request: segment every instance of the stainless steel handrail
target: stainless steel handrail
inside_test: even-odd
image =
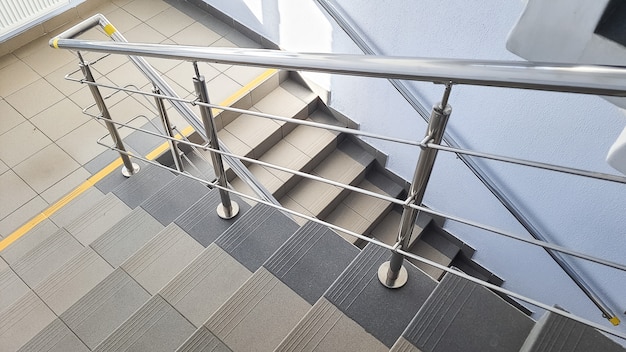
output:
[[[263,49],[222,48],[159,44],[96,41],[69,39],[58,37],[50,40],[51,47],[69,49],[173,59],[243,65],[362,76],[423,81],[445,84],[459,84],[552,91],[625,97],[626,93],[626,68],[619,66],[575,65],[488,60],[433,59],[421,58],[315,53],[302,53]]]

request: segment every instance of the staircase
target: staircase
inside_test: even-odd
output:
[[[406,263],[410,279],[404,287],[391,291],[378,282],[377,268],[390,257],[390,251],[312,222],[288,215],[270,206],[233,196],[241,211],[233,220],[220,219],[215,212],[220,193],[192,179],[146,163],[140,172],[126,180],[116,173],[110,174],[63,208],[53,220],[60,228],[54,232],[43,222],[0,253],[8,266],[0,268],[0,351],[300,351],[304,350],[353,351],[587,351],[589,346],[603,346],[602,351],[623,351],[622,347],[595,330],[550,313],[537,323],[513,305],[483,287],[425,265]],[[244,115],[223,112],[216,116],[220,137],[233,152],[393,197],[401,196],[404,188],[394,183],[371,151],[357,140],[339,133]],[[400,213],[385,201],[257,165],[248,167],[285,207],[391,244],[395,242]],[[277,71],[232,105],[288,117],[343,125],[295,75]],[[454,265],[490,280],[491,276],[475,264],[463,266],[462,257],[471,257],[471,249],[445,235],[438,220],[418,216],[412,252],[447,266]],[[197,176],[214,177],[200,153],[188,152],[189,172]],[[243,182],[228,171],[231,186],[244,194],[252,193]],[[168,153],[158,159],[167,164]]]

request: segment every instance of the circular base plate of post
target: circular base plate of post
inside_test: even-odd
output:
[[[125,167],[127,166],[123,166],[121,171],[123,176],[128,178],[136,173],[140,170],[140,166],[138,164],[134,163],[132,163],[133,169],[131,173],[129,170]]]
[[[239,207],[237,203],[235,201],[231,201],[231,210],[230,214],[227,214],[225,207],[220,203],[217,208],[217,213],[220,218],[225,219],[229,219],[233,218],[237,215],[239,211]]]
[[[380,282],[385,286],[389,288],[399,288],[405,285],[408,280],[408,272],[404,266],[401,267],[397,278],[392,281],[388,281],[388,274],[390,266],[390,261],[386,261],[380,266],[378,270],[378,277]]]

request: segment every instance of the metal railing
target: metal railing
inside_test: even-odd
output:
[[[353,55],[309,54],[255,49],[210,48],[172,45],[90,41],[69,39],[99,24],[109,36],[114,37],[118,31],[99,14],[51,40],[51,47],[128,55],[142,69],[147,67],[154,72],[141,56],[186,60],[194,63],[196,75],[193,79],[199,99],[181,99],[171,89],[163,89],[167,84],[149,76],[159,91],[148,92],[99,84],[87,76],[81,82],[89,85],[93,91],[101,86],[168,100],[175,106],[185,106],[177,110],[191,112],[189,106],[196,105],[204,109],[202,125],[194,114],[191,124],[200,134],[203,130],[209,144],[197,144],[177,139],[169,133],[162,135],[149,131],[138,129],[143,132],[160,136],[174,145],[178,143],[197,147],[211,152],[218,180],[214,182],[187,175],[219,189],[222,195],[222,206],[227,207],[230,202],[223,196],[231,193],[263,203],[308,220],[317,222],[366,241],[385,247],[392,251],[392,260],[382,266],[378,273],[382,283],[389,287],[400,287],[403,279],[402,268],[403,258],[409,257],[539,307],[573,319],[619,337],[626,338],[624,334],[521,295],[471,277],[408,252],[407,246],[417,210],[476,227],[530,244],[625,271],[626,265],[595,257],[536,239],[527,239],[512,233],[451,215],[433,211],[420,205],[438,150],[492,159],[526,166],[622,183],[626,183],[626,178],[610,175],[447,147],[440,145],[451,110],[447,102],[453,85],[465,84],[618,96],[626,96],[626,68],[605,66],[535,64],[524,62],[511,62],[464,60],[442,60],[390,57],[373,57]],[[446,85],[442,101],[433,108],[425,138],[421,142],[410,141],[308,121],[301,121],[263,113],[210,104],[196,64],[199,61],[256,66],[435,82]],[[421,152],[410,192],[405,200],[400,200],[308,174],[229,153],[217,140],[211,122],[211,108],[230,111],[353,134],[420,146]],[[223,170],[215,158],[223,157],[229,162],[233,160],[254,163],[375,197],[402,206],[404,210],[396,244],[392,246],[309,216],[297,213],[263,197],[259,199],[229,189],[223,178]],[[601,307],[603,314],[616,326],[619,322],[618,316],[606,307]],[[124,124],[105,117],[105,110],[100,108],[103,120],[112,126]],[[117,144],[118,139],[114,137],[116,148],[123,158],[131,155]],[[82,65],[88,69],[88,62]],[[173,146],[173,153],[179,153]]]

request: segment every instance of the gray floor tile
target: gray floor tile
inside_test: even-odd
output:
[[[120,268],[114,271],[60,316],[63,321],[91,350],[103,341],[120,325],[147,301],[151,296],[142,287]]]
[[[202,326],[197,330],[196,330],[192,336],[175,351],[177,352],[231,352],[231,350],[205,327],[206,326]]]
[[[62,227],[69,225],[80,215],[84,213],[86,209],[90,209],[104,198],[104,194],[94,187],[90,187],[87,189],[49,217],[57,226]]]
[[[158,221],[165,226],[171,222],[185,211],[204,195],[208,193],[210,189],[197,181],[181,175],[176,178],[164,186],[161,190],[150,197],[140,205],[143,209]]]
[[[114,194],[131,208],[135,208],[140,204],[158,191],[175,177],[172,173],[159,167],[152,165],[145,165],[140,172],[134,175],[113,190],[112,193]]]
[[[33,291],[29,291],[8,308],[0,313],[0,347],[6,351],[14,351],[20,348],[56,318],[55,314],[51,311]]]
[[[202,252],[203,248],[200,244],[182,230],[176,224],[170,224],[120,266],[150,293],[155,294],[171,280],[197,256]]]
[[[34,248],[58,230],[58,228],[53,222],[48,219],[45,219],[6,248],[0,252],[0,256],[10,265],[14,263],[18,260],[25,254]]]
[[[0,202],[0,219],[3,219],[16,210],[21,206],[37,196],[37,193],[13,171],[10,170],[0,175],[0,196],[4,199],[11,199],[11,202]]]
[[[131,209],[114,195],[109,193],[96,203],[90,207],[84,207],[85,210],[73,219],[69,224],[65,225],[66,229],[85,246],[90,244],[131,212]]]
[[[163,229],[163,226],[141,208],[137,208],[113,226],[97,239],[89,245],[112,266],[116,268],[154,237]]]
[[[30,291],[30,288],[25,284],[23,280],[19,278],[15,272],[7,266],[0,270],[0,312],[4,311],[8,307],[14,303],[25,294]]]
[[[23,352],[37,351],[56,352],[65,352],[69,351],[76,352],[88,352],[89,350],[85,345],[61,320],[57,318],[34,337],[18,351]]]

